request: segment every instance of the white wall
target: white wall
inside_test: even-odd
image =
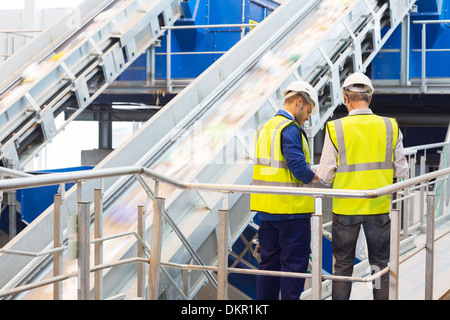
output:
[[[0,10],[0,31],[19,30],[44,30],[50,26],[68,12],[71,8],[49,8],[41,9],[39,6],[39,1],[31,0],[25,0],[25,10]],[[28,37],[0,32],[0,54],[1,56],[12,54],[32,39],[37,33],[33,32],[24,32],[20,34],[28,36]],[[4,61],[1,58],[0,61]]]

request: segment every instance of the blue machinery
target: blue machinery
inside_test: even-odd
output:
[[[98,164],[97,169],[133,164],[143,165],[183,180],[248,184],[251,178],[247,136],[241,136],[241,132],[253,132],[258,125],[271,117],[282,100],[281,93],[286,85],[294,79],[302,78],[311,82],[321,94],[321,111],[305,128],[312,143],[328,119],[338,113],[340,82],[348,73],[355,70],[370,71],[382,88],[384,81],[396,81],[398,87],[410,90],[442,90],[446,81],[437,83],[431,77],[445,78],[447,69],[441,68],[443,74],[436,74],[427,66],[424,85],[423,77],[416,83],[419,73],[414,69],[418,46],[416,27],[401,29],[400,24],[414,7],[415,0],[386,1],[287,1],[280,7],[273,1],[228,1],[235,10],[224,10],[220,1],[141,1],[88,1],[81,7],[79,24],[74,28],[66,23],[66,17],[0,66],[1,112],[2,136],[1,155],[4,163],[11,161],[14,168],[19,170],[69,122],[80,117],[94,104],[129,99],[132,94],[139,97],[141,103],[170,97],[159,111],[130,139]],[[220,200],[177,192],[170,199],[166,207],[182,232],[189,234],[195,229],[201,237],[189,235],[186,239],[200,252],[206,264],[216,260],[215,250],[205,251],[215,239],[215,224],[213,218],[220,206]],[[27,274],[33,275],[50,263],[47,259],[0,255],[0,286],[6,288],[28,281]],[[126,226],[135,222],[125,217],[128,213],[120,208],[122,199],[136,198],[134,181],[113,178],[102,181],[106,205],[105,216]],[[52,205],[5,247],[12,250],[42,251],[53,241],[45,230],[51,223]],[[248,227],[254,216],[248,209],[248,199],[243,196],[231,198],[230,232],[234,243],[243,234],[253,233]],[[123,275],[134,272],[132,268],[121,267],[120,271],[109,270],[105,275],[104,296],[109,296],[130,285],[124,282]],[[92,193],[85,191],[97,187],[87,180],[81,190],[67,190],[62,208],[63,214],[69,215],[77,196],[92,202]],[[418,1],[418,18],[425,11],[427,19],[443,19],[445,1],[423,1]],[[166,30],[172,26],[186,26],[210,24],[248,24],[261,21],[253,30],[231,27],[227,32],[217,27],[205,29]],[[183,246],[166,244],[168,255],[178,262],[187,263],[191,259]],[[440,39],[447,36],[445,23],[425,41],[428,49],[440,45]],[[169,63],[166,55],[167,45],[165,34],[172,33],[170,44],[172,53],[183,51],[202,53],[188,59],[186,54],[173,54]],[[162,279],[160,296],[170,299],[178,298],[167,279]],[[185,153],[197,132],[201,136],[200,153]],[[38,76],[28,78],[24,72],[29,60],[40,66]],[[207,280],[200,276],[191,280],[190,294],[195,295]],[[408,42],[411,52],[398,45],[409,31],[415,41]],[[56,127],[55,117],[64,113],[68,114],[62,127]],[[119,253],[126,257],[133,249],[135,244],[125,244]],[[385,67],[385,58],[395,62],[399,69]],[[172,83],[166,83],[168,64]],[[390,82],[383,91],[388,95],[392,89]],[[224,12],[231,12],[232,21],[228,20]],[[182,276],[171,272],[174,280]],[[172,84],[173,92],[164,91]],[[192,219],[193,213],[200,213],[196,219]],[[18,267],[11,271],[10,264]]]

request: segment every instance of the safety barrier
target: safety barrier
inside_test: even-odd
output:
[[[158,299],[160,272],[164,273],[169,279],[184,299],[188,297],[170,277],[162,266],[178,268],[185,270],[202,270],[211,281],[216,282],[211,272],[217,272],[217,300],[227,299],[228,273],[258,274],[289,277],[311,278],[311,299],[322,299],[322,281],[336,279],[348,281],[371,282],[388,273],[390,274],[389,293],[391,299],[398,299],[399,264],[426,247],[425,299],[432,299],[434,249],[435,206],[436,188],[432,187],[438,182],[445,178],[448,186],[450,168],[446,161],[447,167],[374,190],[345,190],[313,188],[266,187],[260,186],[208,184],[204,183],[186,183],[155,172],[147,168],[134,166],[63,173],[57,173],[39,176],[14,178],[0,181],[0,191],[14,190],[39,186],[77,182],[77,188],[81,189],[83,181],[88,180],[131,175],[135,176],[147,193],[148,198],[153,199],[153,219],[150,246],[144,238],[144,206],[139,206],[137,231],[118,234],[107,237],[102,237],[102,222],[103,206],[101,189],[94,189],[94,239],[90,240],[89,231],[91,215],[89,202],[78,200],[77,205],[77,213],[67,218],[74,223],[68,223],[68,245],[63,246],[60,213],[61,195],[55,195],[54,236],[54,248],[37,253],[11,250],[0,250],[0,253],[23,255],[34,257],[53,254],[53,277],[18,287],[0,291],[0,296],[5,297],[53,283],[53,299],[62,299],[61,281],[78,276],[78,299],[90,299],[90,272],[94,272],[94,299],[102,299],[102,270],[128,263],[138,263],[138,289],[137,296],[150,299]],[[315,212],[312,216],[312,268],[311,273],[301,273],[251,270],[228,267],[228,228],[229,196],[233,193],[247,194],[256,193],[311,196],[315,199]],[[322,202],[324,198],[334,197],[351,198],[376,198],[385,195],[391,196],[391,227],[390,262],[388,267],[368,277],[347,277],[322,274]],[[217,266],[203,265],[193,250],[190,252],[198,265],[173,263],[161,260],[162,246],[162,227],[164,219],[176,229],[165,208],[165,199],[159,195],[160,182],[180,189],[201,192],[217,192],[223,195],[223,207],[218,212],[217,240],[218,250]],[[409,191],[417,186],[425,189],[426,199],[426,244],[400,260],[401,202],[406,203],[411,197]],[[102,245],[105,240],[133,235],[138,241],[137,257],[107,263],[103,263]],[[70,256],[78,258],[78,271],[62,275],[62,254],[65,249]],[[147,293],[145,295],[144,265],[149,264]],[[90,266],[90,244],[94,244],[94,267]],[[150,187],[144,178],[154,179],[154,190]],[[445,142],[441,146],[448,147],[449,142]],[[183,240],[183,235],[177,232],[178,236]],[[411,149],[407,151],[413,154],[415,150]],[[13,171],[8,169],[8,174],[12,175]],[[185,246],[189,247],[188,242],[184,241]],[[447,191],[446,204],[449,199]]]

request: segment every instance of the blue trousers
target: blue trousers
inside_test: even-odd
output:
[[[310,217],[298,219],[275,221],[261,221],[258,233],[261,259],[259,266],[259,270],[284,271],[306,273],[308,265],[310,253],[311,226]],[[278,300],[281,292],[281,300],[298,300],[304,288],[305,278],[294,278],[267,276],[263,276],[259,275],[257,279],[257,298],[260,300]]]

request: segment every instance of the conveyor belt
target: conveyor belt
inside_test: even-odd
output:
[[[7,158],[14,160],[14,167],[20,170],[49,142],[75,118],[150,46],[154,44],[163,33],[162,27],[172,25],[181,15],[180,0],[155,1],[151,0],[94,0],[84,2],[48,29],[44,31],[10,58],[0,65],[0,150],[0,159],[5,164]],[[68,107],[75,108],[75,112],[67,120],[55,122],[55,119]]]
[[[151,119],[123,145],[99,164],[98,168],[113,167],[132,163],[149,167],[154,170],[184,181],[192,181],[249,184],[251,179],[253,138],[256,127],[271,117],[282,103],[282,90],[292,80],[302,78],[311,82],[321,94],[321,113],[306,127],[311,140],[339,104],[340,79],[352,70],[364,70],[393,30],[381,36],[381,27],[388,23],[394,29],[411,7],[414,1],[394,1],[379,3],[375,1],[304,1],[292,0],[285,3],[175,98],[162,110]],[[217,210],[222,207],[221,198],[214,194],[200,195],[194,192],[175,190],[162,184],[158,194],[166,198],[167,212],[205,264],[214,264],[217,258],[215,247],[216,242]],[[147,202],[146,193],[131,179],[104,179],[105,206],[104,236],[135,229],[137,205]],[[51,225],[51,207],[4,249],[33,250],[40,251],[51,243],[51,235],[43,235],[46,224]],[[231,244],[253,218],[248,206],[248,197],[232,194],[229,199]],[[104,295],[107,297],[130,287],[134,280],[134,266],[126,265],[105,271]],[[189,263],[191,256],[170,228],[166,226],[163,247],[163,261]],[[104,246],[104,262],[134,256],[136,242],[132,239],[107,241]],[[35,270],[41,261],[29,263],[29,259],[5,257],[0,257],[0,268],[13,263],[28,271]],[[162,276],[160,292],[164,298],[174,299],[179,297],[166,278]],[[72,189],[66,194],[63,209],[66,214],[73,214],[77,191]],[[86,180],[80,193],[84,201],[93,201],[92,188],[99,184]],[[192,273],[190,291],[194,295],[206,280],[203,274]],[[64,281],[64,298],[75,298],[76,281]],[[33,291],[26,298],[43,299],[52,295],[46,289]],[[151,232],[151,208],[147,209],[147,240]],[[176,282],[180,282],[180,271],[167,270]],[[65,261],[65,272],[75,268],[75,263]],[[2,286],[16,285],[12,281],[8,282],[2,277]],[[39,271],[36,278],[46,276],[45,272]],[[370,46],[371,54],[362,55]]]

